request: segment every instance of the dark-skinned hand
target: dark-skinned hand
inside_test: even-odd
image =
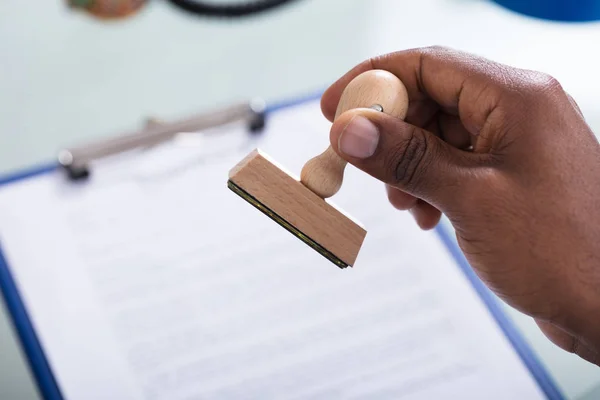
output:
[[[556,80],[547,74],[511,67],[469,54],[437,47],[395,52],[368,60],[351,69],[325,92],[321,104],[324,115],[333,122],[330,138],[333,149],[351,164],[386,184],[389,200],[397,209],[410,211],[421,229],[430,229],[437,225],[443,212],[453,225],[460,246],[470,264],[485,284],[507,303],[533,318],[547,337],[558,346],[598,365],[600,346],[600,145],[576,104]],[[350,110],[334,119],[336,107],[345,85],[355,76],[370,69],[386,70],[396,75],[406,86],[410,103],[405,121],[369,109]]]

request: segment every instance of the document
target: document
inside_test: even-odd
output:
[[[396,211],[388,202],[383,184],[349,165],[340,192],[329,200],[364,225],[368,233],[355,266],[341,270],[229,190],[226,185],[229,169],[256,146],[298,176],[304,163],[327,148],[330,123],[322,117],[317,101],[273,113],[263,134],[253,138],[241,126],[231,125],[198,134],[188,134],[163,145],[116,156],[94,164],[89,181],[70,182],[58,171],[0,187],[0,245],[62,393],[66,399],[130,399],[167,400],[234,399],[499,399],[544,399],[538,385],[436,233],[421,231],[408,213]]]

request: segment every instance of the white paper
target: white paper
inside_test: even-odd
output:
[[[413,399],[543,399],[542,392],[434,231],[421,232],[408,214],[397,211],[388,204],[383,185],[349,165],[343,188],[331,201],[360,221],[369,230],[355,268],[339,269],[226,188],[227,172],[256,145],[297,175],[305,161],[324,150],[328,144],[329,124],[321,115],[317,101],[276,113],[269,121],[267,133],[252,143],[241,128],[229,127],[214,138],[168,145],[107,160],[94,167],[90,182],[68,183],[61,174],[49,174],[0,188],[0,243],[63,394],[68,399]]]

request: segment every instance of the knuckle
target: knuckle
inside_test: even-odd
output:
[[[562,93],[564,92],[560,83],[556,78],[549,74],[537,71],[523,71],[519,84],[519,88],[527,98],[539,98],[552,96],[558,93]]]
[[[420,178],[426,165],[428,146],[426,137],[421,130],[416,127],[411,127],[405,138],[398,141],[392,150],[388,163],[388,170],[391,171],[391,179],[393,184],[409,189],[413,189],[419,185]]]
[[[508,90],[499,96],[499,102],[514,118],[518,117],[519,122],[534,121],[538,121],[551,115],[553,110],[558,110],[564,105],[567,100],[567,96],[560,83],[555,77],[543,72],[517,69],[513,75]]]
[[[444,46],[440,45],[430,45],[432,46],[423,47],[417,50],[420,58],[420,63],[422,64],[427,61],[436,60],[447,60],[451,58],[456,56],[457,51],[449,47]]]
[[[422,47],[422,51],[425,53],[431,53],[435,54],[451,52],[452,50],[451,48],[443,45],[431,45],[423,48]]]

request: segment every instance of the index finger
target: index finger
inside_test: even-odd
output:
[[[363,72],[373,69],[387,70],[397,76],[404,84],[408,92],[409,102],[419,101],[429,99],[435,102],[441,109],[450,114],[458,115],[465,126],[474,135],[482,127],[490,113],[497,105],[502,93],[518,75],[517,70],[471,54],[440,47],[430,47],[400,51],[369,59],[355,66],[327,89],[321,98],[321,108],[325,117],[332,121],[341,95],[347,84],[355,77]]]

